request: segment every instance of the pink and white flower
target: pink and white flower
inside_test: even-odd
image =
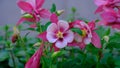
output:
[[[74,37],[73,32],[69,30],[69,26],[68,22],[61,20],[57,21],[59,22],[53,23],[52,23],[48,26],[47,31],[47,40],[51,43],[55,43],[55,46],[58,48],[65,48],[63,47],[67,46],[67,44],[72,42]]]
[[[41,8],[44,2],[44,0],[18,0],[17,5],[22,9],[20,10],[24,13],[22,14],[29,14],[30,16],[31,17],[28,16],[27,18],[23,16],[21,18],[18,22],[17,25],[21,24],[22,22],[27,21],[35,23],[40,21],[40,18],[50,18],[51,13],[46,9]],[[35,25],[35,24],[34,23],[34,25]]]
[[[76,44],[78,46],[83,49],[83,47],[84,49],[86,45],[91,43],[97,48],[101,48],[101,45],[99,36],[94,32],[95,24],[91,23],[87,24],[83,21],[78,20],[72,23],[72,25],[73,28],[78,28],[82,31],[82,35],[80,35],[77,33],[73,34],[75,35],[75,41],[71,44],[75,43],[74,46]]]

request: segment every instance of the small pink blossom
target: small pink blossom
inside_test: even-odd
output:
[[[55,46],[58,48],[65,48],[63,47],[67,46],[67,44],[72,42],[74,37],[73,32],[69,30],[69,25],[66,21],[60,20],[56,23],[52,23],[48,26],[47,31],[47,40],[51,43],[55,43]]]
[[[40,21],[40,18],[49,18],[51,14],[47,9],[45,9],[41,8],[44,2],[44,0],[18,0],[17,5],[21,8],[23,15],[25,14],[29,14],[33,17],[29,17],[27,18],[23,16],[24,17],[20,17],[22,18],[18,21],[17,25],[18,25],[25,21],[33,22],[34,25],[35,23]]]
[[[75,35],[74,38],[75,36],[75,41],[70,44],[71,47],[72,43],[74,46],[76,44],[78,46],[83,49],[83,47],[84,49],[86,45],[92,43],[95,47],[100,48],[101,48],[101,45],[99,36],[94,32],[95,26],[95,24],[91,23],[86,24],[84,21],[76,20],[78,21],[73,22],[72,25],[74,28],[80,28],[81,32],[82,30],[82,35],[80,35],[77,33],[73,34]],[[96,38],[96,39],[95,40],[95,38]]]
[[[40,64],[40,59],[42,55],[44,46],[44,45],[43,43],[40,47],[34,54],[28,61],[25,65],[25,68],[39,68]]]

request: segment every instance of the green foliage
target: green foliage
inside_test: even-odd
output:
[[[82,35],[82,31],[78,28],[71,28],[71,32],[72,31],[79,34],[80,35]]]
[[[52,13],[55,12],[56,12],[56,5],[54,4],[52,4],[52,6],[50,10]]]

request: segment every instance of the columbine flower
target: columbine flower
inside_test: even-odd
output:
[[[77,20],[77,21],[74,22],[73,25],[74,23],[73,27],[76,28],[80,28],[81,32],[82,30],[82,35],[80,35],[76,33],[75,34],[75,40],[80,44],[77,46],[80,46],[80,48],[83,48],[87,45],[85,44],[89,44],[91,41],[92,36],[91,31],[89,27],[85,22]]]
[[[74,22],[73,21],[72,26],[75,28],[80,28],[81,32],[82,30],[82,35],[81,35],[77,33],[75,33],[75,42],[74,43],[78,43],[75,45],[77,45],[81,48],[83,48],[81,49],[85,48],[86,45],[90,43],[92,43],[95,47],[100,48],[101,48],[100,39],[98,35],[94,32],[94,27],[96,26],[92,23],[86,24],[85,22],[78,20]],[[73,43],[72,43],[72,44],[73,44]]]
[[[113,10],[108,10],[110,11],[103,12],[101,15],[102,19],[99,23],[100,25],[111,26],[113,28],[120,29],[120,13]]]
[[[116,9],[120,9],[120,5],[118,4],[120,4],[120,0],[94,0],[95,3],[98,7],[96,11],[96,13],[97,13],[111,9],[118,8]]]
[[[44,0],[19,0],[17,4],[21,9],[23,14],[22,18],[18,21],[17,25],[21,24],[22,22],[27,21],[35,23],[40,21],[40,18],[49,18],[51,14],[48,10],[41,8],[44,2]],[[27,16],[26,17],[26,15],[27,15]]]
[[[54,23],[52,23],[48,26],[47,31],[47,40],[51,43],[55,43],[55,46],[58,48],[65,48],[63,47],[67,46],[67,44],[72,42],[74,37],[73,32],[69,30],[69,25],[66,21],[60,20],[58,22]]]
[[[40,64],[40,59],[42,55],[44,46],[43,42],[40,47],[34,54],[28,61],[25,65],[25,68],[39,68]]]

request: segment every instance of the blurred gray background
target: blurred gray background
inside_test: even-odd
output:
[[[55,3],[57,7],[57,9],[64,9],[65,11],[65,12],[61,17],[61,19],[65,19],[67,16],[67,15],[71,13],[71,7],[76,7],[77,11],[77,13],[81,16],[79,17],[87,18],[89,20],[93,20],[98,18],[97,15],[94,14],[94,12],[96,8],[96,7],[93,1],[95,0],[45,0],[45,4],[42,6],[48,9],[51,7],[52,3]],[[18,7],[16,3],[17,0],[0,0],[0,26],[2,26],[8,24],[12,24],[14,25],[19,19],[21,15],[20,13],[20,9]]]

